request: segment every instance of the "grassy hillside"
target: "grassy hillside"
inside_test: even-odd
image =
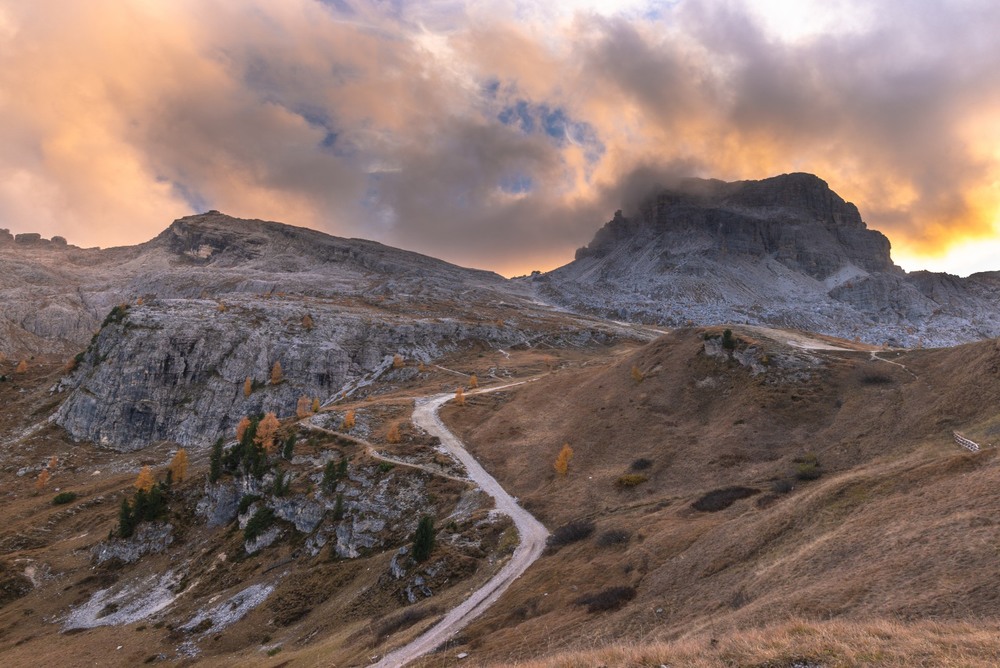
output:
[[[992,446],[974,455],[953,444],[955,428],[985,445],[1000,431],[1000,344],[987,342],[950,349],[876,353],[866,350],[809,350],[790,345],[784,333],[749,328],[736,330],[737,344],[732,352],[721,345],[722,330],[681,330],[607,363],[564,370],[505,393],[471,398],[465,407],[448,407],[442,415],[498,479],[553,529],[576,521],[576,536],[591,533],[554,551],[535,566],[505,604],[468,630],[465,640],[486,660],[506,661],[608,643],[672,640],[693,634],[718,636],[794,619],[968,620],[993,617],[1000,594],[996,549],[1000,542],[1000,471]],[[575,451],[566,476],[559,476],[552,465],[564,442]],[[613,609],[591,612],[596,593]]]

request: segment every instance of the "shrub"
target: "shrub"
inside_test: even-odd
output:
[[[611,529],[600,534],[597,539],[597,545],[601,547],[607,547],[617,545],[623,545],[628,543],[630,539],[630,534],[626,531],[618,529]]]
[[[584,520],[575,520],[556,528],[549,537],[547,542],[550,547],[557,547],[580,541],[589,537],[595,531],[595,526],[592,521],[583,519]]]
[[[715,512],[723,510],[730,506],[736,501],[760,493],[757,489],[739,486],[735,486],[714,490],[707,493],[693,503],[692,506],[695,510],[706,512]]]
[[[619,477],[616,481],[616,486],[624,489],[633,488],[649,480],[645,474],[632,474],[626,474]]]
[[[796,477],[800,480],[814,480],[820,478],[822,475],[821,465],[816,454],[812,453],[808,453],[793,459],[793,463],[797,464],[796,473]]]
[[[642,382],[645,378],[645,374],[641,371],[637,365],[632,365],[630,373],[632,378],[637,384]]]
[[[394,464],[390,462],[384,461],[380,461],[378,468],[380,472],[385,473],[389,472],[394,468]]]
[[[605,611],[617,609],[635,598],[637,593],[634,587],[628,586],[617,586],[610,587],[595,593],[582,596],[575,601],[577,605],[587,605],[589,613]]]
[[[732,330],[727,329],[723,332],[722,341],[722,347],[727,350],[734,350],[737,345],[737,339],[733,335]]]
[[[70,503],[74,501],[78,498],[77,494],[73,492],[65,491],[66,492],[61,492],[54,497],[53,502],[52,500],[53,505],[59,505],[66,504]]]
[[[860,376],[860,382],[865,385],[876,385],[891,384],[893,379],[889,376],[881,373],[869,372],[870,373],[865,373]]]
[[[771,485],[771,491],[776,494],[788,494],[793,490],[794,486],[792,482],[786,479],[774,480]]]
[[[645,470],[649,468],[653,465],[653,461],[649,459],[645,458],[640,458],[633,461],[630,466],[630,470],[637,471]]]
[[[127,314],[128,306],[127,304],[121,304],[112,308],[102,323],[101,327],[103,328],[112,324],[116,324],[122,322]]]
[[[439,612],[439,608],[431,606],[420,608],[409,608],[395,615],[385,618],[379,625],[376,630],[377,642],[381,642],[393,634],[402,629],[407,628],[424,619]]]
[[[798,464],[796,471],[796,478],[803,481],[819,479],[822,475],[822,470],[818,463],[803,462],[803,463]]]
[[[257,538],[273,525],[275,517],[272,509],[266,506],[259,508],[246,524],[243,535],[245,541],[250,541]]]
[[[390,427],[389,431],[386,435],[386,439],[387,443],[392,444],[397,444],[401,442],[402,438],[399,425],[398,423],[393,423]]]
[[[251,494],[247,494],[242,497],[239,503],[238,508],[238,514],[244,514],[254,502],[260,500],[260,496]]]

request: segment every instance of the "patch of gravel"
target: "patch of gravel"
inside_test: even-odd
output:
[[[178,597],[173,591],[182,578],[172,570],[160,575],[153,575],[127,582],[119,583],[98,591],[93,594],[88,602],[70,612],[65,621],[64,630],[94,628],[99,626],[118,625],[126,625],[145,619],[170,605]]]

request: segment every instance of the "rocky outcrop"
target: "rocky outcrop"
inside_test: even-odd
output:
[[[892,263],[888,238],[866,227],[856,207],[835,194],[823,180],[808,174],[790,174],[763,180],[730,183],[691,179],[656,194],[628,216],[619,211],[576,256],[576,261],[549,273],[524,279],[551,301],[608,317],[669,325],[735,323],[772,325],[821,332],[880,344],[913,345],[947,345],[1000,335],[1000,272],[963,278],[926,272],[906,273]]]
[[[504,348],[544,341],[555,344],[598,342],[614,339],[614,329],[593,326],[565,327],[565,317],[558,323],[495,322],[453,309],[448,317],[416,317],[386,309],[323,303],[289,296],[282,298],[232,297],[224,311],[213,300],[154,300],[115,311],[78,361],[78,368],[56,388],[68,395],[56,414],[56,421],[74,437],[123,451],[134,450],[164,439],[188,446],[206,445],[232,430],[243,415],[272,411],[282,417],[292,414],[300,396],[317,397],[322,401],[370,383],[382,373],[391,373],[395,353],[412,362],[427,362],[455,350],[476,345]],[[275,363],[281,364],[282,378],[275,383],[271,376]],[[248,377],[251,383],[249,395],[245,391]]]
[[[168,523],[158,522],[140,523],[132,536],[126,539],[114,538],[99,543],[93,550],[94,561],[98,564],[113,560],[128,564],[134,563],[147,554],[159,553],[164,551],[173,541],[173,526]]]

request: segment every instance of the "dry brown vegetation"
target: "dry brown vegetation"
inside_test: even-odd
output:
[[[879,353],[905,369],[858,352],[808,351],[789,347],[773,333],[736,327],[741,349],[759,347],[760,374],[730,358],[706,356],[702,330],[679,331],[641,348],[511,351],[512,358],[434,360],[447,369],[506,367],[514,380],[537,375],[542,379],[495,394],[466,394],[466,407],[446,406],[441,415],[504,486],[553,530],[565,528],[566,541],[547,552],[487,613],[461,632],[445,650],[416,662],[418,668],[461,665],[588,666],[744,666],[787,668],[797,661],[824,666],[996,665],[1000,659],[1000,572],[995,555],[1000,541],[1000,463],[991,444],[1000,432],[1000,345],[994,341],[951,349]],[[127,456],[64,443],[51,427],[26,452],[20,445],[8,452],[9,514],[16,518],[0,539],[10,564],[45,564],[62,578],[0,609],[0,651],[13,666],[20,662],[140,664],[158,651],[173,652],[182,636],[141,624],[51,636],[58,628],[47,623],[125,571],[90,570],[88,551],[114,524],[117,504],[142,464],[162,466],[170,459],[165,445]],[[281,567],[295,569],[266,604],[217,639],[204,640],[203,665],[330,665],[367,665],[370,657],[417,635],[491,572],[478,561],[455,560],[462,584],[410,609],[381,585],[392,551],[351,560],[301,557]],[[338,415],[358,415],[358,431],[376,439],[393,423],[406,421],[412,397],[455,388],[456,374],[432,367],[371,400],[333,406]],[[228,560],[207,568],[219,552],[238,553],[239,535],[206,546],[199,595],[244,586],[293,554],[293,545],[279,547],[261,559]],[[59,400],[44,393],[54,381],[34,362],[25,377],[38,385],[30,403],[13,383],[0,384],[0,395],[23,420],[5,425],[6,434],[20,432]],[[31,489],[41,464],[59,454],[58,486],[81,493],[80,499],[62,507]],[[324,443],[302,436],[295,455],[307,459],[335,446],[355,464],[366,455],[348,440]],[[432,443],[411,443],[417,432],[410,428],[392,456],[436,457]],[[551,467],[555,446],[566,441],[575,452],[570,475],[562,477]],[[950,439],[954,429],[987,446],[977,455],[960,450]],[[194,451],[186,489],[200,487],[206,460]],[[433,495],[453,504],[462,486],[437,480]],[[166,556],[141,561],[141,572],[162,572],[174,563]],[[798,480],[798,466],[813,461],[822,464],[822,478]],[[201,536],[187,523],[180,544],[201,545]],[[517,536],[495,535],[485,544],[512,547]],[[397,465],[389,476],[426,474]],[[126,473],[107,473],[105,464],[114,458]],[[627,475],[647,478],[634,486],[617,483]],[[264,649],[280,642],[282,651],[272,659]],[[641,384],[630,375],[633,367],[645,370]],[[704,511],[692,506],[701,498],[711,502]],[[32,531],[53,521],[52,533]]]
[[[718,635],[698,634],[675,641],[655,643],[629,643],[613,642],[604,648],[560,653],[540,660],[491,664],[524,668],[578,668],[582,666],[602,666],[609,668],[670,665],[694,668],[716,668],[720,666],[751,666],[763,668],[816,665],[825,668],[850,668],[861,666],[908,668],[915,666],[933,666],[944,668],[997,665],[1000,661],[1000,626],[994,621],[977,623],[920,621],[908,624],[890,620],[836,621],[813,621],[794,619],[783,623],[758,629],[743,629]]]
[[[534,565],[506,598],[502,610],[526,610],[524,616],[492,612],[464,633],[478,654],[505,661],[595,643],[675,637],[681,633],[720,632],[800,619],[896,619],[902,624],[929,618],[945,620],[994,619],[1000,586],[994,554],[1000,539],[1000,499],[993,492],[1000,484],[995,448],[972,455],[953,444],[950,431],[957,429],[986,444],[1000,433],[1000,342],[985,342],[952,349],[881,353],[884,358],[907,368],[872,359],[866,351],[808,351],[789,347],[773,332],[738,328],[741,350],[757,349],[759,373],[726,356],[708,356],[702,331],[680,330],[622,358],[580,368],[564,368],[550,377],[497,394],[476,396],[463,411],[446,406],[442,417],[471,447],[476,456],[529,509],[552,528],[581,518],[595,522],[598,536],[618,530],[635,538],[595,550],[597,538],[566,546]],[[583,593],[613,587],[634,587],[638,596],[618,610],[587,616],[572,604]],[[558,472],[537,466],[537,452],[548,443],[571,439],[575,450],[574,475],[559,480]],[[797,480],[800,465],[823,462],[820,479]],[[637,470],[649,480],[632,487],[615,483]],[[635,367],[649,370],[638,384],[629,371]],[[868,383],[875,374],[890,382]]]

